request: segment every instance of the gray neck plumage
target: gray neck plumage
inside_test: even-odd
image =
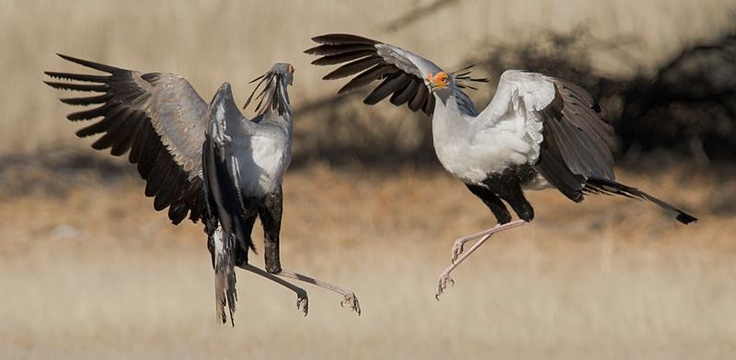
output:
[[[287,133],[291,134],[293,126],[292,125],[292,117],[290,108],[286,108],[288,109],[281,114],[277,111],[266,111],[260,114],[252,120],[257,123],[266,124],[266,123],[275,125],[282,129]]]

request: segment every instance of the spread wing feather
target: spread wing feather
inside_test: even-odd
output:
[[[412,111],[421,111],[430,116],[434,108],[434,97],[430,95],[424,82],[426,77],[430,72],[435,73],[441,71],[439,67],[431,62],[410,52],[395,46],[358,36],[345,34],[330,34],[312,38],[320,45],[304,51],[308,54],[322,56],[311,63],[318,65],[328,65],[346,63],[323,77],[327,80],[337,79],[349,76],[356,76],[338,91],[341,93],[366,87],[375,81],[381,81],[379,85],[364,99],[364,103],[372,105],[381,101],[390,96],[391,103],[397,106],[407,104]]]
[[[158,210],[169,208],[168,217],[176,224],[188,217],[195,222],[202,216],[202,205],[201,150],[204,139],[206,104],[187,81],[178,75],[166,73],[141,73],[59,54],[63,59],[107,74],[95,75],[60,72],[46,72],[54,81],[44,82],[55,89],[101,93],[89,96],[60,99],[62,103],[74,106],[96,106],[69,114],[67,118],[72,121],[88,121],[92,123],[77,131],[76,136],[81,137],[103,134],[91,147],[100,150],[111,148],[111,155],[120,156],[129,151],[129,162],[137,164],[140,175],[147,181],[146,195],[155,197],[153,206]]]
[[[585,90],[566,81],[547,77],[554,85],[554,99],[540,111],[544,127],[544,141],[542,148],[546,153],[535,166],[550,182],[572,199],[578,201],[582,199],[581,192],[589,178],[596,178],[614,181],[613,160],[613,151],[615,147],[613,128],[607,121],[602,109]],[[553,170],[553,166],[547,162],[554,162],[564,163],[569,174],[562,174],[563,169]],[[563,178],[570,179],[571,174],[580,181],[574,186],[569,181],[557,184]],[[559,186],[565,186],[564,191]],[[544,142],[549,142],[546,147]],[[570,197],[572,193],[577,195]]]

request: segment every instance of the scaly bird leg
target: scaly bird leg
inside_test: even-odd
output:
[[[464,237],[456,239],[452,247],[451,252],[451,262],[455,263],[464,250],[464,245],[468,242],[478,239],[484,236],[522,225],[527,222],[523,220],[517,220],[504,224],[498,224],[491,228],[478,233],[474,234]]]
[[[341,307],[348,307],[353,311],[360,315],[361,311],[357,297],[353,291],[346,289],[309,276],[285,269],[282,268],[280,272],[275,275],[295,279],[304,282],[338,293],[344,297],[341,303]]]
[[[488,230],[456,240],[452,248],[453,260],[451,265],[444,270],[443,270],[438,279],[436,298],[439,300],[439,296],[444,292],[448,284],[454,284],[454,280],[450,277],[450,273],[456,268],[494,234],[506,230],[526,224],[527,222],[523,220],[515,220],[515,221],[503,224],[499,224]],[[476,238],[481,237],[467,252],[463,253],[463,244]]]
[[[250,264],[237,265],[243,269],[251,272],[255,274],[263,277],[287,288],[291,290],[296,293],[297,297],[297,309],[301,310],[305,317],[308,313],[308,297],[307,292],[303,289],[288,282],[278,277],[277,276]]]

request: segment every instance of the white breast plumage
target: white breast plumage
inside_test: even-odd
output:
[[[239,186],[243,192],[256,196],[260,196],[274,191],[282,182],[284,174],[290,162],[291,156],[290,146],[287,140],[287,135],[281,131],[268,131],[251,137],[235,139],[235,144],[230,155],[233,172],[239,181]]]
[[[433,133],[435,149],[439,160],[446,170],[467,183],[479,183],[493,173],[499,173],[510,166],[535,162],[539,154],[539,145],[542,141],[541,122],[534,114],[532,119],[525,108],[509,106],[509,111],[498,118],[498,121],[491,126],[474,118],[465,116],[452,107],[458,106],[451,98],[445,103],[437,102],[433,119]],[[527,124],[533,121],[537,124]]]

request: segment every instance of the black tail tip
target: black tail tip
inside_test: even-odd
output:
[[[698,219],[693,216],[690,215],[683,212],[681,212],[677,215],[676,219],[680,222],[684,224],[688,224],[699,221],[698,220]]]

